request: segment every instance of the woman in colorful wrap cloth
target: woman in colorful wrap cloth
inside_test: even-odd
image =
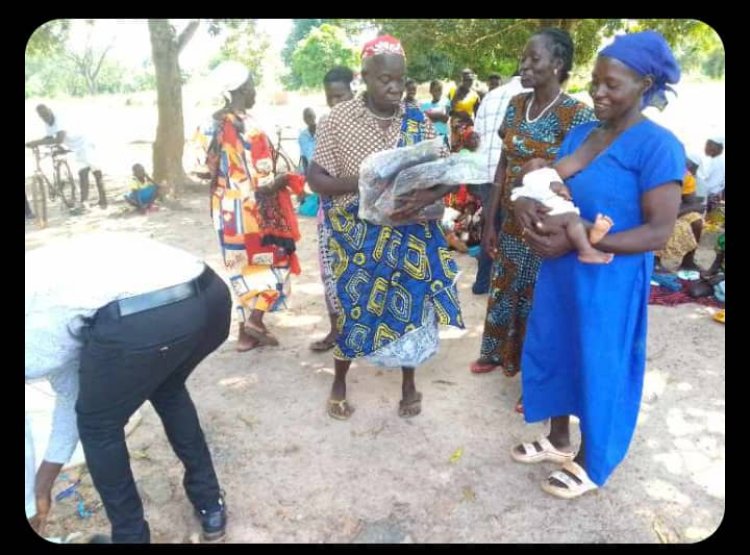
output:
[[[482,240],[485,251],[494,261],[487,311],[479,358],[469,366],[472,373],[485,373],[499,367],[507,377],[515,376],[520,370],[520,359],[535,282],[541,260],[522,242],[521,229],[512,217],[511,189],[518,183],[522,166],[534,157],[553,161],[563,140],[574,126],[594,120],[592,109],[564,93],[561,86],[567,79],[572,66],[574,47],[570,34],[558,29],[545,29],[531,36],[524,49],[520,69],[522,87],[534,89],[531,93],[522,93],[511,99],[499,132],[503,140],[503,147],[489,201],[487,214],[496,214],[500,209],[502,226],[497,234],[494,217],[486,217]],[[523,412],[520,398],[514,410]]]
[[[339,333],[335,350],[335,376],[326,411],[332,418],[347,420],[355,410],[346,398],[346,374],[353,359],[363,357],[376,365],[403,368],[402,396],[397,413],[404,418],[420,413],[422,395],[416,389],[414,377],[415,367],[437,351],[438,323],[463,327],[455,283],[458,272],[440,225],[435,221],[391,227],[371,224],[358,218],[358,180],[361,163],[369,154],[437,137],[432,124],[417,107],[405,106],[401,101],[405,83],[405,55],[399,42],[386,34],[368,42],[362,52],[365,92],[335,106],[318,130],[318,140],[308,176],[310,187],[320,194],[326,215],[330,272],[341,308],[337,325]],[[413,217],[421,208],[441,198],[448,191],[445,186],[409,194],[400,201],[400,208],[391,216],[397,220]]]
[[[238,302],[239,334],[236,349],[242,353],[259,346],[278,345],[278,341],[263,323],[264,313],[284,307],[288,293],[285,289],[290,273],[299,274],[300,268],[296,253],[296,243],[300,238],[297,220],[291,203],[290,190],[297,195],[301,192],[305,180],[296,174],[276,174],[273,167],[271,142],[246,111],[254,106],[256,94],[252,77],[247,68],[238,62],[227,61],[218,66],[211,76],[225,93],[225,106],[214,115],[215,127],[206,162],[211,171],[211,212],[229,279]]]
[[[565,181],[583,218],[592,222],[598,213],[609,214],[615,225],[596,247],[616,255],[609,265],[583,264],[551,218],[533,200],[518,199],[514,213],[529,246],[544,259],[539,272],[522,357],[525,420],[531,423],[551,418],[550,435],[511,449],[512,459],[525,463],[552,461],[564,465],[541,484],[544,491],[562,498],[573,498],[604,485],[616,466],[624,459],[633,435],[639,410],[645,369],[648,298],[655,251],[665,246],[677,218],[686,160],[683,144],[669,131],[644,117],[641,110],[650,105],[664,108],[669,83],[678,82],[681,72],[663,36],[651,30],[618,37],[599,53],[593,70],[590,92],[598,120],[572,129],[563,143],[557,157],[572,156],[580,169]],[[576,455],[570,445],[569,414],[580,419],[581,445]]]

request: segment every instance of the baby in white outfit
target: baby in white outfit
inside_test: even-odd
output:
[[[611,262],[613,254],[600,251],[592,246],[598,242],[607,234],[613,224],[610,218],[601,214],[598,215],[591,229],[587,231],[580,217],[580,210],[573,204],[570,192],[557,170],[551,167],[540,167],[547,163],[540,159],[531,161],[524,166],[524,170],[532,170],[524,175],[522,180],[523,186],[514,188],[511,192],[511,201],[521,197],[527,197],[536,200],[552,210],[547,215],[558,216],[555,220],[564,228],[568,238],[578,251],[578,259],[585,263],[604,264]],[[567,158],[563,158],[555,166],[560,169],[561,173],[565,173]]]

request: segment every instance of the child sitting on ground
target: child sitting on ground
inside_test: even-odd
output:
[[[133,173],[130,185],[130,192],[124,195],[124,199],[133,206],[143,213],[149,210],[152,206],[158,195],[158,187],[150,176],[145,171],[144,167],[140,164],[134,164],[132,168]]]
[[[539,201],[552,210],[547,215],[558,216],[556,220],[565,230],[567,236],[578,252],[578,258],[581,262],[595,264],[608,264],[613,258],[613,254],[601,251],[593,247],[606,235],[613,225],[613,221],[606,215],[598,214],[591,229],[587,231],[580,217],[580,211],[572,202],[570,191],[564,184],[562,176],[568,177],[576,172],[576,163],[569,157],[564,157],[550,168],[547,161],[539,158],[531,160],[522,167],[523,185],[512,190],[510,199],[514,201],[520,197],[527,197]]]
[[[456,191],[445,197],[446,211],[443,220],[443,226],[449,246],[458,252],[465,253],[469,252],[469,247],[479,243],[481,238],[480,219],[479,213],[481,209],[477,200],[468,190],[467,185],[460,185]],[[463,148],[459,151],[458,155],[466,155],[476,151],[479,145],[479,135],[471,129],[467,129],[462,136]]]

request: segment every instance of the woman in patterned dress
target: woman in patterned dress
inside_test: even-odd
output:
[[[335,375],[327,407],[329,417],[347,420],[355,410],[347,399],[346,376],[352,360],[361,357],[374,364],[402,368],[402,397],[397,412],[402,418],[420,414],[422,396],[415,386],[415,367],[437,352],[439,323],[463,327],[455,283],[458,270],[438,221],[395,226],[374,225],[359,218],[358,178],[361,164],[368,155],[387,149],[406,146],[436,137],[435,129],[418,107],[406,105],[400,101],[404,90],[405,57],[400,42],[386,34],[367,43],[363,50],[363,76],[368,90],[353,99],[336,105],[318,129],[318,140],[308,176],[311,188],[320,194],[330,227],[326,243],[330,268],[340,306],[337,345],[334,351]],[[411,218],[423,207],[441,198],[448,191],[444,186],[428,190],[421,190],[402,199],[400,207],[392,216],[395,220]]]
[[[490,198],[488,214],[495,214],[500,208],[502,225],[498,235],[493,217],[487,217],[482,237],[484,250],[495,259],[479,359],[472,363],[470,370],[475,373],[485,373],[499,366],[506,376],[514,376],[520,369],[520,357],[534,286],[541,260],[522,242],[521,231],[511,214],[510,194],[524,164],[533,158],[554,159],[564,138],[572,127],[594,119],[592,109],[562,92],[561,84],[567,79],[572,63],[574,46],[568,33],[558,29],[545,29],[532,36],[524,49],[520,67],[521,81],[524,87],[533,89],[532,93],[522,93],[512,98],[499,132],[503,140],[503,148]],[[520,398],[515,410],[520,412],[522,408]]]
[[[265,345],[278,345],[278,341],[263,323],[264,313],[284,307],[288,293],[285,289],[290,273],[300,274],[300,269],[295,250],[300,236],[295,213],[292,207],[289,188],[298,195],[301,191],[305,180],[294,174],[276,174],[273,165],[271,142],[246,111],[254,106],[256,94],[252,77],[246,67],[239,63],[228,61],[217,67],[213,75],[225,92],[226,106],[214,115],[215,127],[207,159],[211,174],[211,213],[222,251],[224,264],[238,302],[239,335],[236,349],[241,352]]]

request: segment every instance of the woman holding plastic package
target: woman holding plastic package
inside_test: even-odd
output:
[[[417,107],[406,106],[400,101],[404,90],[405,56],[399,41],[389,36],[380,36],[366,44],[362,53],[365,92],[351,100],[336,105],[318,129],[318,140],[308,176],[310,187],[321,195],[329,224],[325,238],[330,255],[327,260],[338,300],[342,308],[337,325],[339,333],[335,350],[335,375],[327,407],[328,416],[341,420],[349,419],[355,409],[347,399],[346,376],[352,360],[365,357],[368,362],[387,367],[401,367],[403,377],[399,416],[412,417],[420,413],[422,396],[415,386],[414,369],[437,351],[439,324],[463,327],[455,283],[458,270],[438,221],[395,226],[374,225],[359,218],[358,179],[362,162],[369,155],[383,150],[410,145],[437,137],[432,124]],[[423,208],[447,193],[445,186],[415,192],[403,199],[393,218],[407,222]]]

